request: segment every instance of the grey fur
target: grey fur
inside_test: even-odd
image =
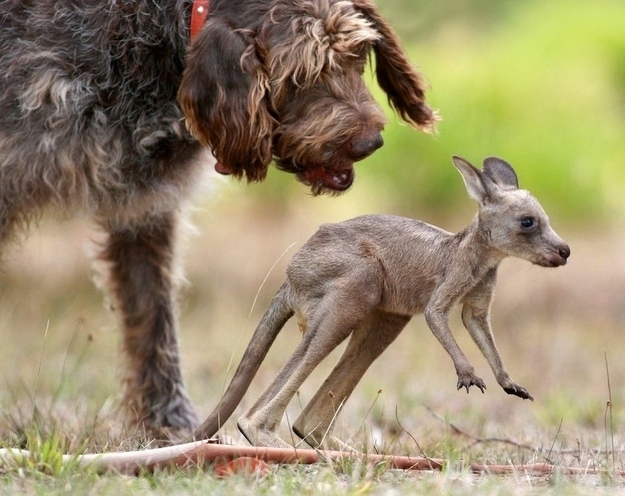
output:
[[[423,313],[431,330],[452,359],[458,376],[457,389],[477,386],[483,393],[486,387],[456,343],[449,326],[448,315],[453,305],[461,303],[463,323],[490,365],[498,384],[509,394],[532,400],[530,393],[511,379],[498,352],[490,326],[489,313],[498,265],[506,256],[514,256],[542,266],[553,267],[565,265],[571,250],[552,229],[547,216],[538,201],[527,191],[519,189],[516,174],[509,164],[498,158],[486,158],[482,172],[458,156],[452,160],[462,175],[469,193],[478,203],[478,213],[467,228],[455,235],[418,220],[388,215],[367,215],[337,224],[324,225],[294,256],[287,270],[287,279],[276,295],[258,327],[220,404],[195,433],[199,438],[213,435],[232,413],[241,400],[270,346],[284,324],[292,315],[296,315],[304,338],[279,374],[256,402],[238,421],[239,429],[256,446],[287,446],[275,433],[286,406],[301,384],[317,365],[339,344],[351,335],[347,348],[333,371],[293,424],[294,432],[312,446],[341,446],[341,442],[329,436],[334,418],[369,366],[399,334],[413,315]]]

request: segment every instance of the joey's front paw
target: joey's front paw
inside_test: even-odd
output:
[[[486,386],[483,380],[472,373],[463,373],[458,375],[457,389],[459,390],[464,387],[468,394],[470,386],[476,386],[484,393]]]
[[[515,395],[523,399],[528,399],[533,402],[534,400],[530,393],[524,388],[514,383],[503,387],[505,392],[511,395]]]

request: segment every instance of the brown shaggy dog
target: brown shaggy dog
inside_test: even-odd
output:
[[[101,255],[109,268],[107,280],[123,330],[123,347],[128,363],[124,402],[133,420],[155,434],[187,431],[199,424],[181,378],[177,341],[175,300],[176,234],[185,202],[206,165],[205,149],[210,148],[217,160],[216,170],[252,181],[262,180],[274,158],[279,168],[295,174],[316,193],[344,191],[353,183],[353,165],[383,144],[380,133],[386,120],[361,79],[370,51],[375,53],[378,82],[399,114],[416,128],[431,129],[435,117],[424,101],[422,80],[409,62],[396,37],[369,0],[213,0],[208,18],[195,38],[190,42],[191,0],[0,0],[0,239],[4,243],[48,206],[67,212],[81,211],[90,214],[109,236]]]

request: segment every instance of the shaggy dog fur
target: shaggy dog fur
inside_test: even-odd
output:
[[[436,118],[424,101],[422,79],[411,66],[396,37],[369,0],[213,0],[208,19],[192,42],[188,39],[192,0],[0,0],[0,239],[4,243],[49,206],[66,212],[88,212],[109,236],[100,256],[107,264],[109,289],[123,329],[123,348],[129,364],[123,402],[134,421],[154,433],[187,431],[199,424],[180,376],[175,307],[176,232],[183,206],[206,163],[204,150],[212,149],[219,172],[254,181],[262,180],[273,159],[281,170],[294,173],[316,193],[344,191],[353,183],[353,164],[381,146],[385,118],[361,79],[369,52],[375,52],[378,82],[399,114],[414,126],[428,131]]]

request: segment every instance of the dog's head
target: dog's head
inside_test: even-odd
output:
[[[189,129],[202,142],[211,148],[218,161],[217,171],[254,181],[264,179],[269,165],[275,157],[279,169],[294,173],[316,193],[344,191],[351,186],[354,178],[353,164],[369,155],[382,145],[381,131],[386,121],[382,111],[364,84],[362,76],[370,53],[376,54],[376,75],[380,86],[387,94],[392,107],[409,123],[423,130],[432,130],[436,117],[425,101],[423,80],[409,62],[395,34],[369,0],[277,0],[269,3],[267,12],[242,12],[211,16],[191,46],[179,96]]]

